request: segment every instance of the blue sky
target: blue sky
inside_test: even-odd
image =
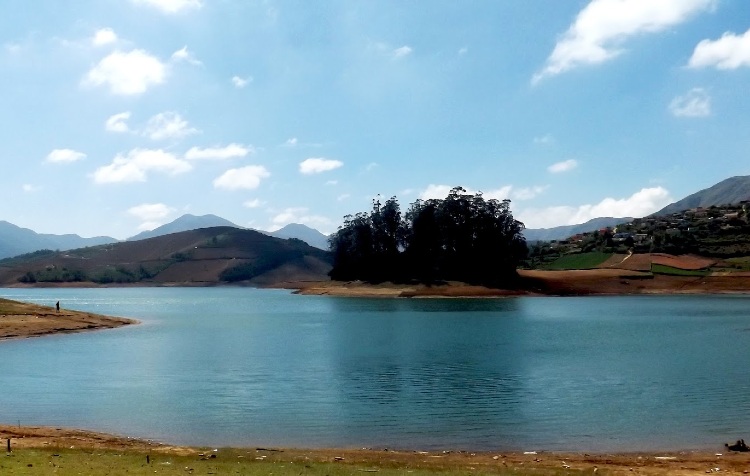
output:
[[[599,216],[642,216],[730,176],[750,174],[750,1],[744,0],[515,0],[431,1],[284,0],[6,0],[0,20],[0,111],[1,219],[39,232],[128,237],[186,214],[216,214],[243,226],[271,230],[296,221],[329,233],[336,230],[344,215],[369,210],[373,196],[397,196],[404,210],[417,198],[443,197],[453,185],[484,193],[486,197],[511,199],[513,214],[531,229],[577,223]]]

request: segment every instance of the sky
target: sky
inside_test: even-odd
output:
[[[186,215],[216,214],[241,226],[273,231],[289,223],[301,223],[327,233],[337,230],[345,215],[370,210],[373,199],[396,196],[404,211],[417,199],[444,198],[455,185],[494,199],[510,199],[513,215],[530,229],[581,223],[598,216],[643,216],[731,176],[750,173],[750,0],[473,0],[469,1],[335,0],[4,0],[0,19],[0,151],[1,220],[42,233],[126,238]]]

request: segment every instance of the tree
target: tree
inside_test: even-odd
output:
[[[335,257],[331,278],[342,280],[359,279],[376,282],[388,280],[399,281],[414,279],[429,283],[439,280],[456,280],[494,285],[504,283],[516,276],[516,268],[527,255],[526,243],[521,233],[524,227],[522,223],[514,219],[510,210],[510,200],[485,200],[481,193],[467,194],[465,189],[456,186],[444,200],[416,200],[402,218],[397,200],[394,196],[381,205],[379,200],[373,201],[373,209],[369,215],[363,213],[345,217],[344,223],[329,241]]]

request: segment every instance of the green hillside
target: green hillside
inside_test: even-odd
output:
[[[327,279],[331,259],[329,253],[310,246],[299,240],[274,238],[255,231],[228,227],[214,227],[176,233],[143,240],[110,244],[61,252],[41,251],[0,261],[0,284],[86,282],[101,284],[118,284],[133,283],[157,285],[170,283],[209,284],[244,282],[261,285],[291,281]]]

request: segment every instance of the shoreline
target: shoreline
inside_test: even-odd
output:
[[[117,328],[129,325],[139,324],[138,320],[126,318],[106,316],[87,312],[70,310],[61,308],[58,312],[54,307],[16,301],[0,298],[0,342],[6,340],[41,337],[62,334],[76,333]]]
[[[739,453],[724,451],[660,451],[604,453],[529,451],[525,452],[513,451],[437,451],[329,448],[312,449],[296,448],[264,448],[256,447],[222,448],[178,446],[146,440],[84,430],[48,427],[0,425],[0,442],[5,446],[10,441],[12,452],[22,456],[25,450],[48,450],[51,456],[60,456],[58,450],[73,451],[77,458],[106,451],[125,452],[152,456],[154,460],[175,457],[185,458],[189,461],[199,461],[211,458],[227,459],[250,466],[271,463],[337,464],[347,466],[351,471],[383,470],[417,469],[442,473],[446,470],[496,472],[503,471],[522,472],[527,469],[534,473],[567,470],[591,473],[601,469],[608,474],[655,474],[678,475],[717,472],[747,473],[750,466],[750,453]]]

